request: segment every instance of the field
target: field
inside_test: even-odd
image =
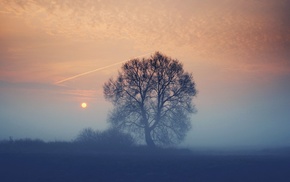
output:
[[[93,153],[93,152],[35,152],[0,152],[0,182],[18,182],[22,181],[33,182],[45,182],[49,181],[54,182],[85,182],[108,181],[137,181],[141,182],[150,181],[194,181],[198,182],[221,181],[250,182],[248,181],[259,182],[277,182],[290,181],[290,155],[284,155],[265,154],[261,155],[245,155],[241,154],[237,155],[194,154],[187,152],[164,152],[150,153],[150,154],[135,152],[126,152],[120,153],[117,151]]]

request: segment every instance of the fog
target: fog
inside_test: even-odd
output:
[[[193,74],[198,92],[193,101],[198,111],[191,116],[192,128],[181,146],[190,148],[241,149],[257,149],[290,146],[290,97],[289,22],[289,2],[282,0],[275,1],[267,0],[262,2],[250,1],[187,1],[181,2],[172,0],[166,1],[128,1],[121,3],[110,1],[103,2],[90,0],[84,1],[74,0],[69,3],[58,1],[45,2],[36,0],[26,1],[0,1],[0,140],[25,138],[40,139],[46,141],[70,141],[76,138],[80,131],[85,128],[91,128],[102,131],[109,127],[107,120],[109,112],[113,107],[103,96],[103,85],[108,79],[116,77],[122,64],[111,65],[159,50],[166,55],[179,60],[183,63],[184,70]],[[106,68],[57,84],[61,80],[104,67]],[[86,102],[89,106],[85,109],[80,107],[81,102]]]
[[[192,129],[188,134],[181,146],[190,148],[213,149],[259,149],[277,147],[286,147],[290,145],[289,139],[290,117],[288,110],[290,106],[290,100],[288,94],[290,89],[283,79],[277,81],[270,86],[259,83],[249,83],[240,85],[240,83],[221,83],[210,87],[206,87],[207,83],[200,83],[198,77],[194,78],[197,85],[198,93],[194,100],[197,112],[191,116],[192,125]],[[102,131],[109,127],[107,122],[107,117],[112,105],[101,97],[73,99],[76,95],[63,95],[63,88],[57,88],[57,86],[52,86],[47,88],[43,85],[22,86],[23,84],[14,83],[8,85],[1,82],[1,118],[2,127],[0,135],[0,139],[7,139],[11,137],[15,139],[25,138],[40,139],[47,141],[70,141],[76,138],[80,131],[85,128],[91,128]],[[88,106],[86,109],[80,107],[82,101],[87,102]],[[213,81],[218,81],[219,77]]]

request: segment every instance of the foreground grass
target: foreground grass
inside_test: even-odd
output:
[[[187,150],[175,149],[158,149],[152,150],[142,146],[134,146],[123,148],[119,148],[109,145],[105,146],[95,145],[91,145],[73,142],[45,142],[38,140],[19,140],[17,141],[4,141],[0,142],[0,182],[21,181],[27,181],[32,182],[40,181],[44,182],[48,181],[59,182],[67,181],[74,182],[85,181],[83,182],[108,181],[176,181],[233,181],[237,182],[242,181],[265,181],[263,182],[277,181],[281,182],[290,180],[290,155],[221,155],[193,154]]]
[[[50,181],[57,182],[62,182],[67,181],[71,182],[116,181],[141,181],[139,182],[152,181],[181,181],[185,182],[190,181],[203,182],[218,181],[253,182],[259,181],[268,182],[277,181],[281,182],[285,181],[289,181],[290,177],[289,168],[290,170],[290,158],[277,156],[243,156],[197,155],[156,155],[132,154],[103,153],[99,154],[61,153],[7,153],[5,154],[0,154],[0,181],[5,182],[17,181],[42,182]]]

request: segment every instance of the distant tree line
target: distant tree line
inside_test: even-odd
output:
[[[46,142],[42,140],[38,139],[32,139],[28,138],[20,139],[14,139],[11,137],[7,140],[0,140],[0,153],[16,153],[20,152],[29,153],[39,152],[44,153],[74,152],[93,152],[104,151],[104,150],[108,151],[112,151],[117,149],[120,150],[129,150],[130,148],[135,146],[134,140],[130,135],[122,133],[115,129],[109,129],[102,131],[94,130],[91,128],[86,128],[81,130],[77,137],[70,141],[52,141]]]
[[[145,155],[158,154],[166,154],[190,152],[186,149],[166,148],[161,148],[157,147],[153,149],[145,146],[137,144],[131,135],[123,133],[118,130],[111,128],[107,129],[103,131],[94,130],[91,128],[86,128],[81,130],[77,136],[73,140],[69,141],[50,141],[46,142],[42,140],[38,139],[32,139],[28,138],[20,139],[14,139],[11,137],[7,140],[0,140],[0,154],[7,153],[44,153],[51,154],[55,153],[68,154],[79,153],[83,154],[100,153],[106,154],[111,153],[119,154],[122,153],[132,153],[140,155],[147,154]]]

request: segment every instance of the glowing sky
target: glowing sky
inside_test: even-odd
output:
[[[184,145],[217,147],[236,146],[274,146],[290,145],[290,27],[290,0],[183,0],[150,0],[146,1],[132,0],[121,1],[109,0],[0,0],[0,139],[29,137],[50,140],[71,140],[84,126],[103,130],[106,126],[106,117],[111,105],[103,99],[102,86],[106,80],[116,75],[121,65],[115,65],[59,84],[55,82],[80,74],[108,66],[138,56],[159,51],[182,62],[186,71],[192,72],[199,91],[195,101],[198,112],[192,118],[193,129],[188,135]],[[87,102],[89,106],[85,109],[80,108],[81,102]]]

